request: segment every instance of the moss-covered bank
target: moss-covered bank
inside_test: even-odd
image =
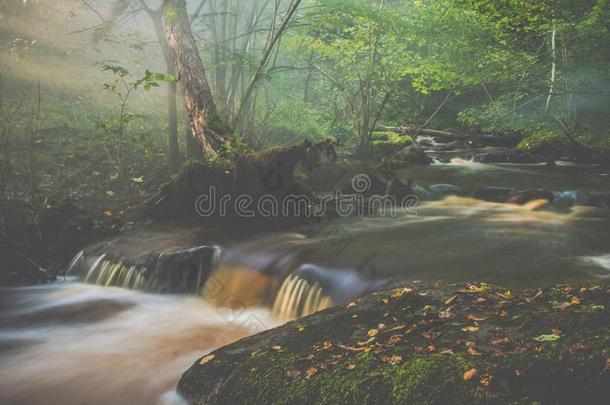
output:
[[[512,403],[523,404],[546,403],[605,403],[610,393],[610,318],[608,310],[610,291],[606,285],[562,286],[540,290],[509,291],[483,284],[447,287],[414,285],[369,295],[346,306],[333,308],[242,340],[217,350],[197,361],[183,376],[177,390],[192,403],[218,404],[263,403],[267,404],[320,403],[328,404],[381,403],[439,404],[454,403]]]

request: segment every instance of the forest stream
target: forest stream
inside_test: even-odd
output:
[[[424,191],[448,195],[418,204],[412,211],[395,216],[349,217],[314,226],[308,224],[285,233],[261,234],[255,237],[234,231],[163,228],[138,232],[85,250],[72,260],[69,277],[52,285],[3,288],[0,318],[0,403],[76,404],[83,403],[181,403],[173,390],[180,375],[198,356],[222,345],[283,322],[337,304],[343,304],[357,296],[395,282],[422,280],[491,282],[509,287],[548,285],[564,281],[584,281],[607,278],[610,273],[610,211],[579,205],[582,195],[610,190],[610,176],[595,167],[558,163],[554,165],[500,164],[475,163],[463,150],[438,157],[434,165],[407,168],[399,173],[404,179],[413,178]],[[489,202],[471,197],[452,195],[455,190],[478,186],[542,188],[554,192],[560,208],[547,209],[538,200],[522,205]]]

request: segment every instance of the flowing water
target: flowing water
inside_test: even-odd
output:
[[[91,403],[135,404],[180,403],[180,398],[172,390],[180,376],[198,357],[218,346],[297,317],[350,301],[354,297],[396,282],[420,280],[483,281],[513,286],[535,286],[575,280],[602,280],[610,277],[610,210],[587,207],[581,203],[596,194],[610,193],[610,176],[598,168],[564,163],[517,165],[476,163],[466,153],[452,152],[447,156],[436,155],[436,163],[426,167],[411,167],[398,173],[404,179],[416,179],[418,193],[428,198],[409,212],[362,218],[352,217],[305,224],[287,233],[256,233],[244,230],[167,228],[137,232],[87,249],[72,260],[70,278],[50,286],[0,289],[0,403],[14,404]],[[477,190],[485,187],[550,190],[553,202],[535,197],[523,205],[484,201],[477,198]],[[440,145],[427,140],[433,149]]]

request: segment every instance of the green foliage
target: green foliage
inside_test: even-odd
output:
[[[375,154],[383,154],[385,155],[394,152],[403,146],[407,146],[413,143],[412,139],[407,135],[403,135],[392,132],[385,132],[379,131],[371,133],[371,142],[372,152]]]

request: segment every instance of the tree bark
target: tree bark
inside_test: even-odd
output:
[[[205,157],[212,158],[217,155],[216,149],[226,142],[224,136],[217,130],[211,127],[211,122],[219,119],[215,103],[214,103],[203,65],[198,52],[195,40],[190,27],[185,0],[166,0],[162,7],[164,15],[165,28],[168,45],[173,52],[178,73],[185,89],[185,102],[194,136],[198,143],[202,152]]]

